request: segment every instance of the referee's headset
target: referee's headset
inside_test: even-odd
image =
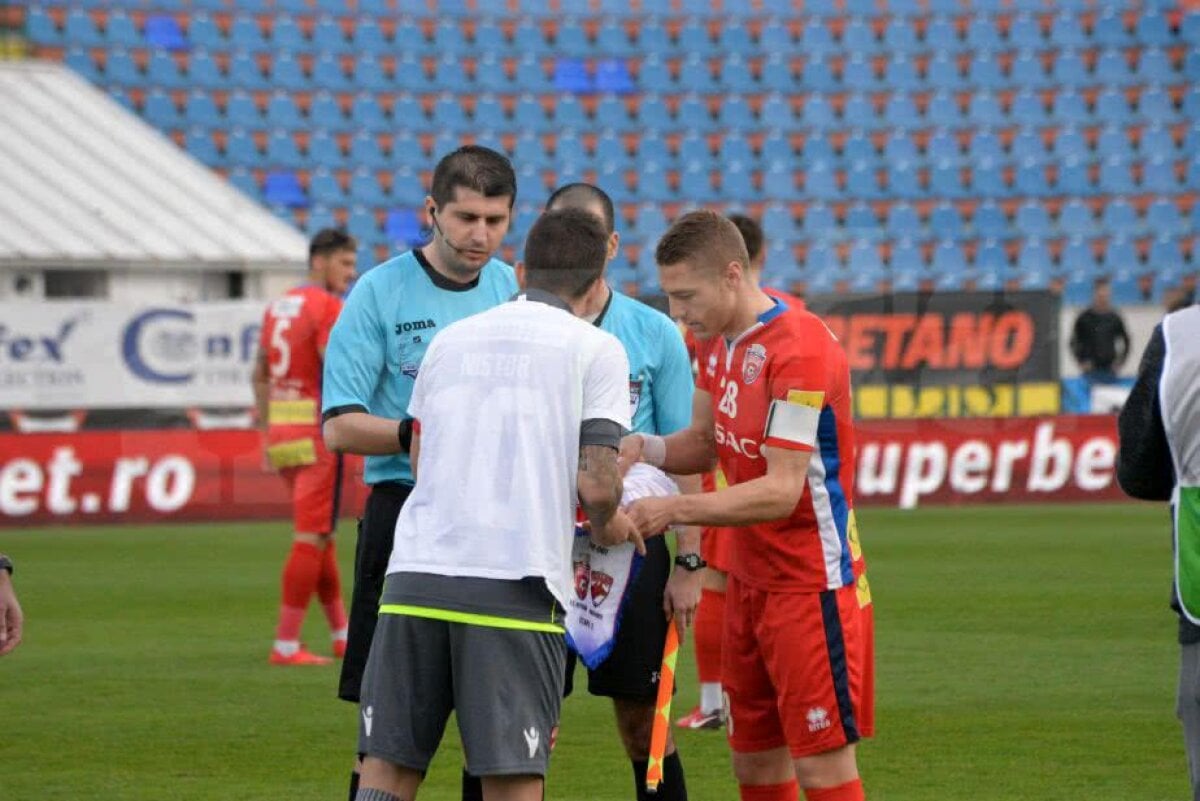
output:
[[[436,216],[437,212],[436,208],[432,207],[428,209],[434,228],[436,229],[443,240],[452,250],[461,255],[466,252],[464,249],[460,248],[453,243],[441,228]]]

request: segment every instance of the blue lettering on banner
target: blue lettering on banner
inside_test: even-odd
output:
[[[152,308],[136,316],[126,325],[122,337],[122,356],[129,370],[144,382],[166,384],[181,384],[195,380],[198,367],[216,368],[234,363],[249,364],[255,352],[259,331],[258,324],[244,325],[239,332],[202,333],[196,330],[195,315],[191,312],[176,308]]]
[[[48,362],[60,364],[64,362],[64,345],[74,329],[87,315],[80,315],[65,320],[54,334],[40,334],[26,335],[15,331],[0,323],[0,357],[12,363],[43,363]]]

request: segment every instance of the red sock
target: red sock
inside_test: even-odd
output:
[[[329,539],[326,544],[321,564],[321,570],[317,586],[317,591],[330,629],[334,632],[344,630],[348,624],[341,593],[340,575],[336,557],[334,540]]]
[[[722,646],[725,608],[725,593],[704,588],[695,621],[693,633],[699,681],[703,683],[719,683],[721,679]]]
[[[293,542],[291,550],[282,575],[282,602],[279,622],[275,639],[283,641],[293,641],[298,640],[305,612],[317,585],[321,570],[321,550],[311,543]]]
[[[805,788],[804,792],[806,801],[866,801],[861,779],[857,778],[853,780],[834,787],[818,788]]]
[[[786,783],[767,785],[739,785],[740,801],[797,801],[799,793],[799,786],[795,779]]]

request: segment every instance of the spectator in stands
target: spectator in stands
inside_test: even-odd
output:
[[[1129,347],[1129,337],[1121,316],[1111,305],[1111,287],[1107,279],[1098,279],[1095,284],[1091,306],[1082,312],[1075,321],[1070,344],[1072,352],[1086,379],[1093,383],[1115,383],[1117,373],[1127,358]]]
[[[23,614],[12,584],[13,564],[9,558],[0,553],[0,656],[4,656],[14,650],[21,640],[23,625]]]
[[[1168,315],[1155,329],[1143,355],[1136,381],[1119,416],[1120,450],[1117,465],[1117,478],[1125,493],[1142,500],[1171,501],[1175,532],[1175,579],[1171,604],[1178,614],[1181,657],[1176,712],[1183,726],[1194,800],[1200,801],[1200,573],[1194,555],[1200,547],[1200,306],[1193,305]]]

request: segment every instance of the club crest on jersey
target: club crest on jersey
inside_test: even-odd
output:
[[[715,375],[718,363],[718,358],[715,352],[710,354],[706,368],[706,374],[710,377],[714,377]]]
[[[614,582],[614,578],[607,574],[593,570],[591,574],[590,593],[593,606],[597,607],[601,605],[608,596],[612,588]]]
[[[630,400],[630,411],[631,417],[635,415],[639,406],[644,380],[640,377],[635,379],[631,377],[629,382]]]
[[[748,348],[744,356],[742,372],[743,378],[743,383],[747,385],[752,384],[757,380],[765,364],[767,353],[765,348],[762,344],[756,343]]]
[[[418,374],[419,366],[417,362],[404,362],[401,366],[401,372],[402,374],[415,380]]]
[[[574,571],[574,588],[577,598],[582,601],[587,599],[590,580],[590,568],[587,561],[576,561],[573,563]]]

